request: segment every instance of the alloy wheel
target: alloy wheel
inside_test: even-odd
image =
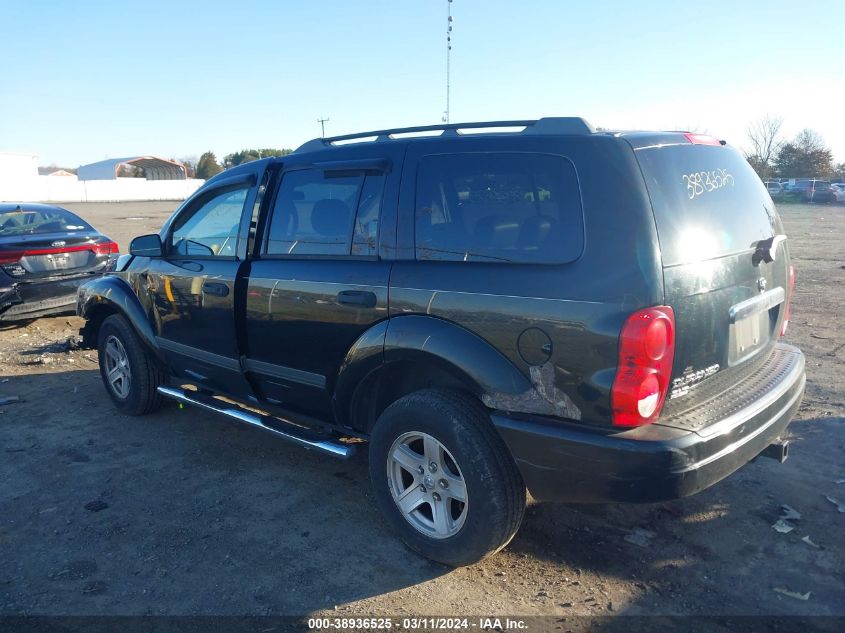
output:
[[[127,398],[130,392],[131,380],[131,372],[129,364],[129,360],[124,346],[118,337],[109,334],[105,342],[105,358],[106,380],[112,390],[119,398],[123,399]]]
[[[422,432],[407,432],[395,440],[388,454],[387,467],[388,483],[393,500],[406,520],[421,533],[432,538],[445,539],[458,533],[466,520],[468,503],[465,479],[454,457],[435,437]]]

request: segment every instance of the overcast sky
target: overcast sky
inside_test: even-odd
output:
[[[319,134],[318,117],[328,117],[327,135],[439,122],[445,107],[445,45],[447,0],[169,1],[48,2],[37,0],[0,0],[3,42],[0,60],[0,150],[37,153],[42,165],[74,166],[107,158],[146,154],[181,158],[212,150],[219,156],[247,147],[294,147]],[[840,162],[845,159],[845,2],[838,0],[805,2],[669,1],[564,2],[560,0],[454,0],[451,120],[470,121],[578,115],[603,128],[705,130],[735,145],[743,145],[748,123],[767,114],[782,116],[787,137],[807,126],[819,132]]]

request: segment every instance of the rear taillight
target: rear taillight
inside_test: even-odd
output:
[[[653,422],[658,418],[667,394],[672,370],[675,341],[675,326],[673,310],[665,305],[643,309],[634,313],[626,320],[620,334],[618,367],[611,394],[614,426],[627,427],[639,426]]]
[[[0,265],[13,264],[18,262],[24,257],[31,256],[50,255],[92,250],[96,256],[118,254],[119,250],[118,244],[112,241],[107,242],[61,247],[41,248],[12,251],[0,251]]]
[[[790,316],[790,303],[794,291],[795,281],[795,273],[794,266],[790,264],[789,269],[789,285],[786,298],[784,316],[780,332],[780,336],[784,336],[788,327]]]
[[[106,255],[115,254],[119,253],[119,247],[117,243],[112,241],[107,241],[109,242],[94,244],[92,249],[96,255]]]

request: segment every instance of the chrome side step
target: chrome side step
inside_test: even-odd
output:
[[[311,434],[305,429],[301,430],[293,425],[280,421],[276,424],[265,420],[264,416],[243,411],[233,407],[225,407],[226,403],[218,401],[213,404],[207,399],[201,399],[187,394],[185,390],[162,386],[158,386],[157,391],[162,395],[182,403],[198,407],[208,411],[223,415],[269,432],[281,438],[307,449],[316,450],[341,459],[348,459],[355,454],[355,447],[319,437],[315,434]]]

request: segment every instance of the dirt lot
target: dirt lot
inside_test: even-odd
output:
[[[789,339],[807,354],[808,388],[798,419],[792,426],[791,458],[783,465],[762,458],[696,498],[648,506],[532,505],[519,534],[505,551],[480,565],[453,571],[414,556],[388,533],[371,503],[364,455],[349,464],[331,461],[201,412],[171,406],[145,419],[117,415],[101,385],[94,351],[68,350],[63,342],[76,335],[81,322],[74,317],[51,318],[0,330],[0,396],[20,396],[21,402],[0,406],[0,614],[392,614],[482,615],[743,614],[845,615],[845,516],[826,496],[845,502],[845,332],[840,326],[845,307],[845,206],[785,206],[783,210],[799,276]],[[157,229],[176,203],[70,205],[126,248],[131,236]],[[801,513],[789,534],[773,530],[784,503]]]

